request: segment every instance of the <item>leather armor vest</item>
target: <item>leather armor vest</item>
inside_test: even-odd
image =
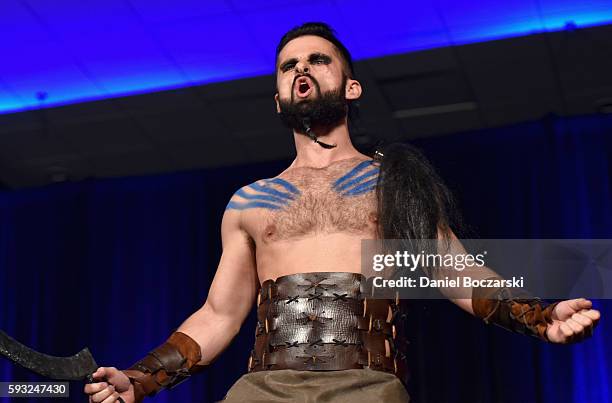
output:
[[[398,299],[381,299],[372,294],[371,281],[367,281],[362,274],[343,272],[318,272],[294,274],[280,277],[276,280],[268,280],[263,283],[258,296],[256,338],[248,366],[248,372],[285,369],[321,371],[369,368],[395,374],[405,383],[407,379],[405,326],[406,314],[403,303]]]

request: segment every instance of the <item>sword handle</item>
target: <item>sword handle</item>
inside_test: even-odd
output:
[[[93,373],[86,375],[86,383],[91,383],[108,382],[107,378],[105,377],[100,380],[98,380],[94,379],[93,374]]]

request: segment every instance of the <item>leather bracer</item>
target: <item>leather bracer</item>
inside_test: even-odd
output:
[[[134,387],[136,401],[140,402],[146,396],[155,396],[161,389],[172,388],[185,380],[194,373],[205,367],[197,364],[201,359],[201,353],[200,346],[189,336],[180,332],[174,332],[166,342],[150,352],[142,359],[128,369],[123,371],[129,378]]]
[[[539,299],[522,292],[518,295],[513,295],[511,290],[507,288],[495,288],[475,287],[472,291],[472,306],[475,316],[482,318],[486,324],[493,323],[505,329],[518,333],[532,336],[548,342],[546,331],[549,323],[552,323],[552,313],[558,302],[547,304]],[[491,279],[498,279],[496,276]]]

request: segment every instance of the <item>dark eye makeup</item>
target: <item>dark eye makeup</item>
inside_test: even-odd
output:
[[[295,66],[295,63],[293,62],[289,62],[284,64],[281,67],[281,71],[285,72],[290,70],[291,69]]]
[[[314,53],[309,56],[308,60],[310,64],[324,65],[332,63],[331,57],[321,53]],[[297,63],[297,59],[290,59],[282,64],[279,69],[283,72],[287,72],[294,68]]]
[[[318,53],[314,54],[311,54],[309,58],[309,62],[312,64],[327,64],[331,63],[331,58],[328,56],[324,54]]]

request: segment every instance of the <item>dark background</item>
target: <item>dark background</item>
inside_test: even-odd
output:
[[[49,354],[68,356],[87,344],[100,364],[126,368],[161,342],[192,312],[203,303],[220,254],[219,225],[226,201],[239,186],[254,179],[276,175],[288,162],[276,162],[153,176],[94,180],[0,193],[0,327],[23,342]],[[424,150],[455,192],[472,234],[489,238],[612,238],[611,180],[612,164],[612,117],[603,115],[568,118],[549,117],[536,122],[413,142]],[[604,402],[610,399],[612,352],[607,339],[612,331],[609,319],[610,301],[594,301],[604,316],[593,338],[574,346],[548,345],[537,340],[488,327],[446,301],[413,302],[411,310],[411,395],[416,402]],[[222,397],[231,384],[245,372],[248,353],[254,340],[252,316],[232,345],[207,372],[169,392],[160,393],[153,402],[211,402]],[[0,379],[25,381],[36,378],[4,361],[0,365]],[[73,383],[71,402],[84,401],[81,384]]]
[[[203,304],[220,255],[220,221],[226,204],[234,190],[254,180],[277,175],[290,161],[294,152],[291,136],[274,115],[273,77],[263,77],[0,116],[0,329],[37,350],[56,355],[70,355],[88,345],[99,364],[125,368],[164,341],[185,318]],[[355,143],[365,151],[379,140],[409,142],[423,149],[455,193],[468,226],[465,236],[490,238],[612,238],[612,58],[609,25],[444,48],[361,61],[355,67],[365,89],[360,124],[351,132]],[[611,402],[611,392],[610,301],[593,301],[603,316],[593,338],[573,346],[551,345],[485,325],[447,301],[413,302],[411,306],[410,395],[418,402]],[[230,348],[203,374],[153,399],[158,402],[210,402],[222,398],[229,387],[246,371],[248,353],[254,340],[254,319],[252,315]],[[26,381],[38,379],[0,359],[0,381]],[[83,402],[82,384],[72,383],[71,402]]]

